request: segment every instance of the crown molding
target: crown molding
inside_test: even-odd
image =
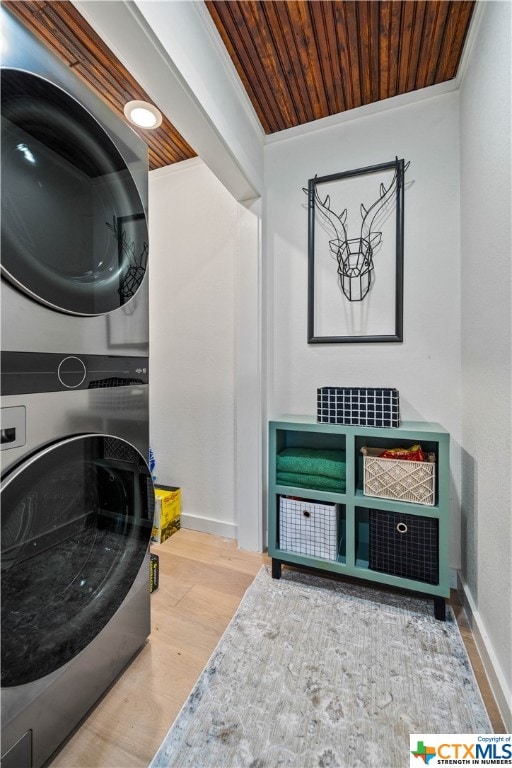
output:
[[[322,118],[314,121],[280,131],[266,136],[265,145],[269,145],[278,142],[314,133],[367,117],[400,108],[444,95],[459,90],[455,79],[449,81],[411,92],[393,97]]]
[[[197,167],[207,167],[205,162],[200,157],[196,156],[179,162],[149,171],[150,178],[158,178],[160,177],[192,170]]]
[[[495,2],[495,0],[477,0],[473,13],[469,29],[467,34],[456,77],[457,87],[460,88],[465,77],[476,43],[486,5],[490,2]]]

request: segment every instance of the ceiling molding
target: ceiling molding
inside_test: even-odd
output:
[[[314,133],[368,117],[438,97],[459,90],[455,80],[435,85],[405,94],[401,94],[381,101],[366,105],[287,129],[266,136],[264,144],[268,145]]]
[[[457,87],[460,88],[465,77],[473,52],[478,36],[479,31],[487,4],[491,0],[478,0],[475,6],[471,21],[465,41],[456,77]]]
[[[151,177],[156,178],[167,175],[184,172],[197,167],[205,165],[204,161],[198,156],[181,161],[177,163],[150,171]]]

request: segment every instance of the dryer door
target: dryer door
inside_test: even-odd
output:
[[[2,146],[1,150],[2,172],[1,210],[2,220],[2,273],[21,290],[45,304],[67,313],[86,316],[106,314],[118,308],[131,299],[141,285],[147,266],[148,235],[143,206],[135,183],[122,156],[106,132],[87,110],[65,91],[41,77],[20,70],[4,68],[1,74]]]
[[[70,661],[98,635],[121,605],[136,578],[148,549],[153,519],[154,495],[151,477],[145,460],[132,445],[116,437],[100,435],[88,435],[66,439],[45,449],[26,461],[7,476],[1,491],[2,576],[1,589],[1,663],[2,687],[18,686],[43,677]]]

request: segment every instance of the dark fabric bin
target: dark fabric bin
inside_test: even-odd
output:
[[[373,509],[369,510],[370,532],[369,544],[370,550],[369,568],[378,571],[431,584],[439,584],[439,552],[438,519]]]

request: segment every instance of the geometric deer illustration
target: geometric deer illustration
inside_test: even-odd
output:
[[[310,199],[310,205],[315,204],[318,212],[323,216],[324,222],[329,224],[335,236],[328,241],[331,254],[336,257],[341,288],[347,299],[352,302],[361,301],[367,296],[373,281],[374,263],[374,255],[382,240],[382,232],[373,228],[379,223],[378,216],[385,212],[396,191],[403,185],[403,175],[409,165],[397,159],[393,178],[387,187],[381,183],[379,189],[379,195],[375,202],[367,208],[361,202],[360,211],[362,219],[359,237],[349,239],[346,226],[348,212],[346,207],[339,215],[332,210],[330,194],[322,200],[315,185],[314,197]],[[309,194],[308,189],[303,190]]]

